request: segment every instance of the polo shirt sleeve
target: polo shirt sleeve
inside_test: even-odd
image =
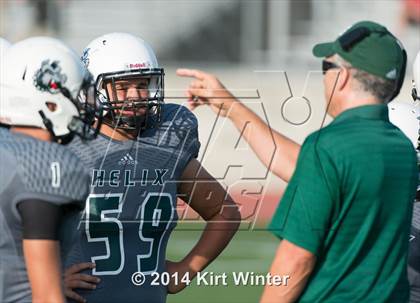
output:
[[[315,255],[319,256],[323,248],[324,240],[330,229],[333,220],[334,214],[339,202],[340,190],[336,164],[332,158],[321,145],[316,136],[311,136],[303,144],[298,160],[296,169],[279,205],[268,229],[281,239],[285,239],[294,244],[309,251]]]

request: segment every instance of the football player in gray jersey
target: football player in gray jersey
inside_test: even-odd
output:
[[[1,232],[0,243],[0,302],[65,302],[60,264],[60,248],[62,257],[71,238],[66,226],[71,223],[71,219],[83,208],[89,189],[87,185],[89,175],[79,159],[68,149],[58,143],[69,142],[75,134],[84,139],[93,139],[96,131],[91,127],[95,121],[93,104],[86,99],[80,100],[92,86],[92,77],[80,62],[73,51],[59,41],[51,38],[38,37],[21,41],[9,48],[2,62],[0,113],[0,225]]]
[[[80,224],[78,242],[72,249],[66,261],[67,271],[65,277],[66,295],[75,301],[102,302],[136,302],[159,303],[165,302],[167,294],[179,292],[225,248],[238,228],[240,215],[235,203],[229,198],[225,190],[197,161],[200,144],[198,138],[196,118],[186,107],[164,103],[163,89],[164,71],[159,67],[153,51],[146,42],[129,34],[113,33],[95,39],[85,49],[82,59],[95,78],[99,101],[104,105],[104,124],[97,139],[86,144],[77,139],[70,146],[91,169],[91,194],[87,200],[85,212]],[[204,219],[208,222],[195,247],[180,262],[166,261],[166,248],[169,237],[177,222],[177,198],[182,199]]]

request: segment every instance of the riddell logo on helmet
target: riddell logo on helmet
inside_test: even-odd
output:
[[[146,63],[131,63],[127,64],[127,67],[130,69],[147,68],[151,66],[150,65],[147,61]]]

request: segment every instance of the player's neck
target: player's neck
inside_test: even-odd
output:
[[[136,136],[130,133],[120,130],[119,129],[110,127],[109,125],[103,124],[100,131],[102,134],[112,139],[112,140],[123,141],[131,140],[135,139]]]
[[[49,141],[49,142],[53,141],[52,135],[46,130],[37,128],[25,127],[11,126],[10,131],[15,133],[19,133],[38,139],[44,141]]]

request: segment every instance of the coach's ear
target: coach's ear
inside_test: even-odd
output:
[[[341,67],[340,72],[339,72],[336,86],[336,90],[338,91],[342,91],[350,89],[351,80],[351,76],[350,69],[345,67]]]

